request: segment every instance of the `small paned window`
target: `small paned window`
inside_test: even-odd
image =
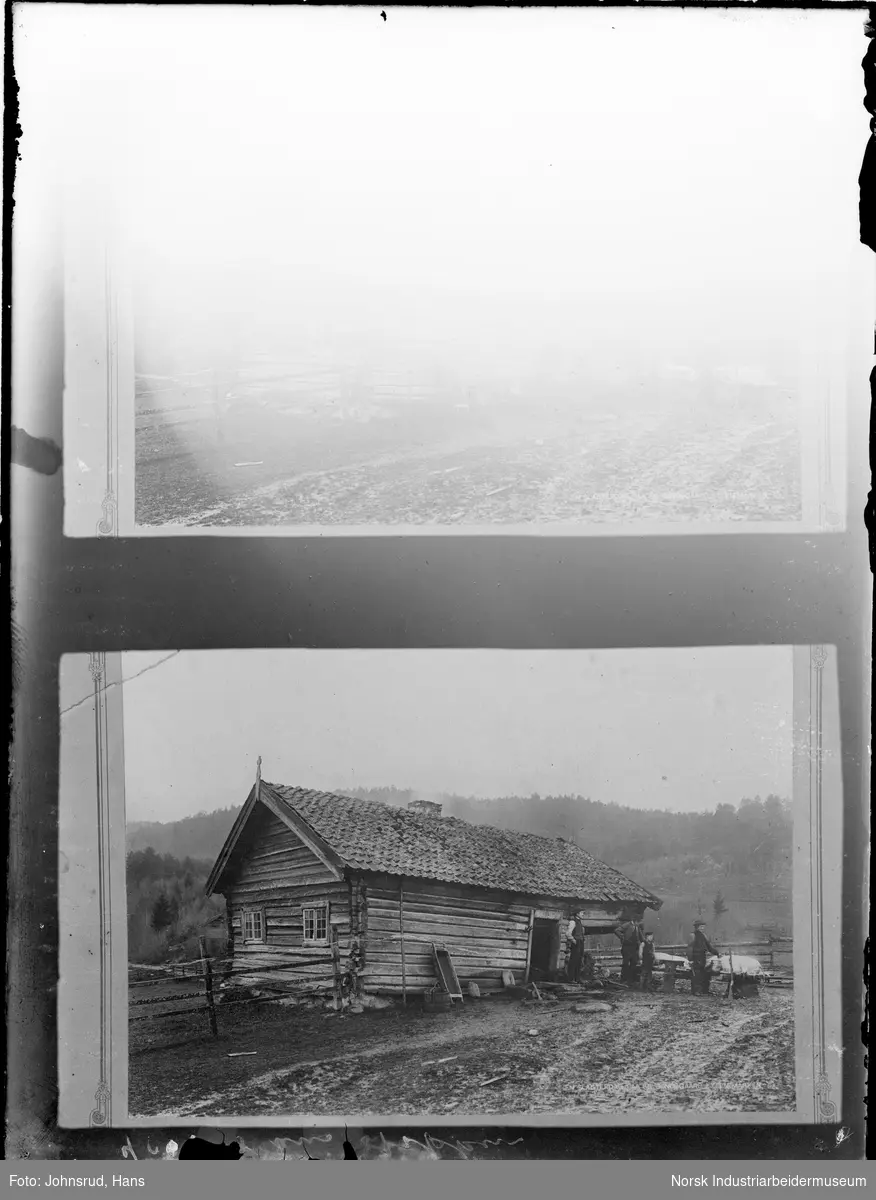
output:
[[[243,913],[243,938],[244,942],[264,942],[264,916],[262,910],[250,910]]]
[[[328,905],[323,905],[303,907],[302,911],[303,923],[303,941],[311,943],[325,943],[328,939]]]

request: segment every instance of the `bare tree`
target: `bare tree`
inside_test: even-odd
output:
[[[721,918],[728,912],[728,908],[720,890],[715,895],[712,905],[712,909],[715,921],[716,929],[716,933],[720,928]]]

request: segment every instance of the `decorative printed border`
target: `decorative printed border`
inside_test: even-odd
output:
[[[97,880],[99,913],[99,1077],[95,1095],[95,1106],[89,1117],[90,1127],[103,1127],[112,1125],[112,1113],[109,1063],[113,1044],[113,967],[112,938],[113,920],[110,881],[108,876],[111,845],[109,834],[110,772],[108,749],[109,736],[106,705],[106,654],[100,652],[89,654],[89,670],[94,682],[94,699]]]
[[[119,377],[120,371],[119,340],[119,297],[115,288],[109,249],[105,253],[105,349],[106,383],[106,489],[101,504],[101,516],[97,523],[96,532],[99,537],[118,536],[119,503],[117,482],[119,471]],[[130,368],[126,362],[125,371]]]
[[[810,924],[812,944],[811,968],[812,974],[812,1018],[813,1094],[815,1121],[821,1123],[833,1123],[837,1117],[837,1106],[830,1098],[832,1087],[828,1074],[827,1053],[825,934],[824,843],[824,669],[829,656],[824,646],[812,646],[809,655],[810,668],[809,785],[809,826],[811,843],[810,862]]]
[[[75,700],[62,708],[61,775],[59,822],[59,982],[58,986],[59,1120],[60,1127],[104,1129],[118,1127],[126,1113],[127,1045],[127,947],[123,698],[121,653],[93,652],[87,655],[67,655],[61,662],[62,696],[66,685]],[[69,1076],[69,1095],[65,1095],[63,1077]]]
[[[831,944],[830,925],[840,929],[842,849],[840,792],[836,820],[826,817],[826,768],[839,760],[832,729],[838,720],[836,682],[826,670],[830,655],[824,646],[794,649],[795,755],[795,816],[794,909],[796,1108],[787,1112],[703,1113],[631,1113],[638,1125],[675,1126],[828,1123],[838,1120],[841,1060],[841,996],[839,935]],[[74,1111],[64,1102],[68,1079],[59,1078],[63,1127],[166,1128],[180,1123],[167,1118],[129,1118],[127,1111],[127,976],[126,921],[117,908],[114,926],[112,895],[124,897],[125,842],[122,732],[118,719],[108,720],[108,693],[118,694],[118,715],[121,711],[121,655],[108,656],[120,664],[110,671],[106,654],[91,654],[87,660],[93,683],[93,795],[68,794],[62,772],[61,803],[78,832],[91,825],[87,839],[98,884],[100,968],[87,1012],[76,1015],[77,1029],[70,1027],[69,1007],[59,1006],[59,1042],[82,1035],[81,1025],[90,1023],[87,1041],[96,1051],[80,1064],[97,1068],[90,1111]],[[582,1128],[616,1125],[617,1114],[537,1114],[431,1118],[425,1113],[419,1120],[430,1126],[472,1128],[531,1126]],[[221,1127],[288,1130],[292,1123],[323,1130],[339,1123],[384,1127],[412,1124],[410,1117],[383,1116],[366,1119],[353,1115],[318,1119],[253,1117],[211,1118],[211,1123]]]
[[[832,378],[825,390],[822,415],[822,426],[818,440],[819,444],[819,478],[818,483],[820,527],[826,531],[836,532],[844,527],[844,520],[839,507],[838,497],[842,494],[841,488],[836,479],[838,446],[845,443],[844,437],[834,437],[834,426],[836,419],[834,408],[841,412],[845,409],[846,402],[844,393],[838,400],[833,397],[834,380]]]
[[[106,163],[93,176],[73,177],[65,192],[64,231],[64,530],[65,536],[102,538],[122,536],[134,518],[133,467],[134,357],[127,247],[112,181],[106,178]]]

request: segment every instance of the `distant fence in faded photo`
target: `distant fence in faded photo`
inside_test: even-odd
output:
[[[770,977],[767,981],[767,986],[790,986],[793,982],[793,939],[789,937],[774,937],[766,940],[721,942],[716,946],[720,953],[756,958]],[[619,947],[608,949],[598,944],[589,945],[585,944],[586,948],[592,955],[597,965],[612,970],[620,970],[622,959]],[[687,943],[654,945],[657,952],[681,956],[687,956]]]
[[[332,993],[339,1002],[341,994],[341,966],[335,946],[321,955],[305,958],[272,954],[270,963],[242,965],[240,958],[210,958],[201,939],[199,959],[160,965],[128,964],[129,1022],[158,1022],[188,1018],[202,1020],[214,1038],[219,1036],[217,1013],[234,1006],[264,1003],[288,996],[301,998]],[[242,988],[248,988],[257,978],[259,987],[271,986],[270,994],[240,996],[234,995],[234,980]],[[305,969],[329,966],[332,970],[331,983],[326,987],[324,971],[309,977]]]

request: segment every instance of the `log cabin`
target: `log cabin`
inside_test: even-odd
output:
[[[441,805],[414,800],[406,809],[314,790],[270,784],[258,777],[209,875],[206,891],[225,896],[234,968],[253,968],[240,976],[241,982],[287,983],[307,979],[311,986],[330,988],[337,982],[339,962],[348,986],[355,992],[397,995],[421,994],[439,987],[433,946],[448,951],[462,989],[473,983],[486,992],[500,989],[509,971],[517,984],[549,976],[564,966],[568,923],[575,912],[583,913],[586,933],[610,933],[622,918],[642,919],[647,908],[658,909],[662,900],[572,842],[475,824],[442,815]]]

